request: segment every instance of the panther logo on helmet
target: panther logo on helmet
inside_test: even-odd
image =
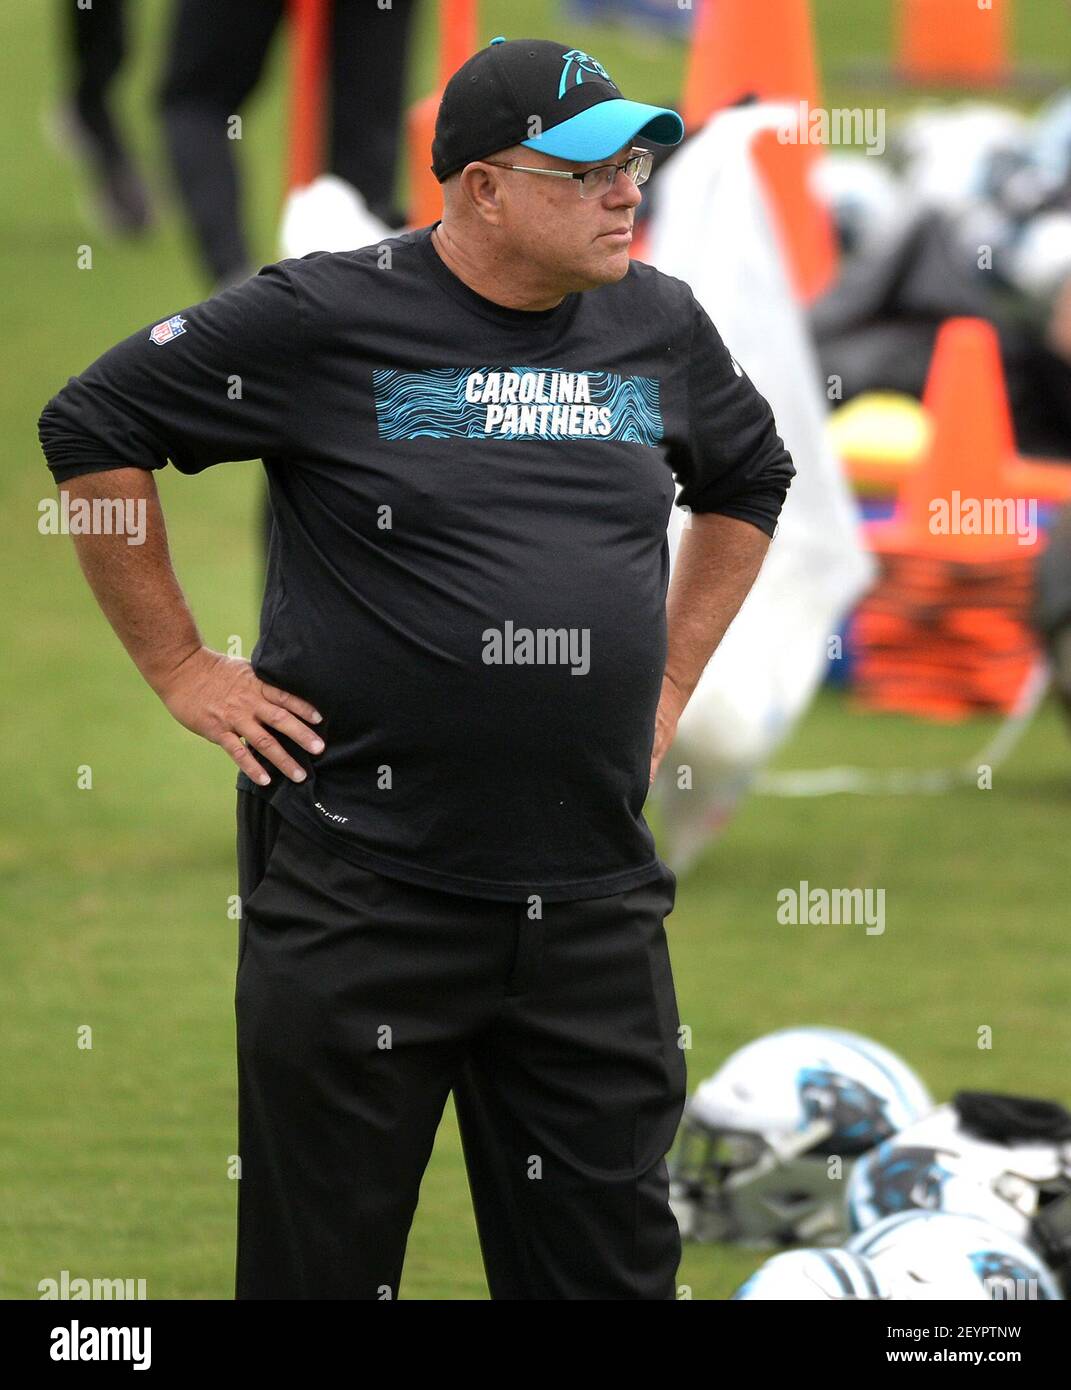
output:
[[[913,1208],[935,1210],[941,1209],[943,1184],[952,1176],[951,1170],[941,1166],[936,1149],[916,1147],[898,1147],[883,1143],[868,1171],[871,1198],[882,1212],[892,1213]]]
[[[889,1121],[884,1100],[855,1079],[828,1069],[812,1067],[801,1069],[797,1079],[800,1101],[806,1123],[822,1119],[833,1127],[828,1139],[815,1147],[815,1152],[827,1154],[842,1153],[850,1156],[863,1153],[894,1133],[896,1127]]]

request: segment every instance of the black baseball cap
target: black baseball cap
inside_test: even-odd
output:
[[[432,171],[440,182],[470,162],[518,144],[570,161],[585,162],[610,156],[638,136],[663,145],[675,145],[684,137],[683,119],[672,110],[626,100],[601,64],[588,53],[552,41],[496,38],[466,61],[450,78],[439,106],[432,149]]]

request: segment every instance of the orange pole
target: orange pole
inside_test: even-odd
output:
[[[290,105],[290,140],[288,186],[292,189],[310,184],[322,172],[324,141],[324,94],[329,21],[332,0],[289,0],[293,35]]]
[[[450,77],[478,49],[477,0],[439,0],[439,89],[413,105],[407,114],[410,184],[410,225],[415,226],[429,225],[439,218],[442,208],[441,188],[430,169],[431,150],[437,113],[443,90]]]
[[[439,14],[439,89],[444,89],[450,77],[477,50],[477,0],[441,0]]]

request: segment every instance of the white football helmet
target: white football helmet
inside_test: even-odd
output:
[[[845,1249],[866,1259],[894,1300],[926,1301],[1037,1300],[1063,1300],[1054,1276],[1037,1253],[1008,1233],[974,1217],[915,1210],[890,1216],[852,1237]]]
[[[828,1301],[887,1299],[891,1296],[875,1269],[866,1257],[839,1249],[807,1249],[782,1252],[770,1258],[733,1293],[731,1300]]]
[[[948,1103],[891,1138],[856,1163],[847,1188],[848,1225],[853,1232],[864,1230],[888,1215],[914,1209],[975,1216],[1036,1249],[1062,1278],[1066,1278],[1071,1258],[1071,1142],[1036,1140],[1005,1142],[981,1138],[967,1132],[954,1106]]]
[[[891,252],[918,217],[918,210],[908,187],[891,172],[888,163],[862,154],[835,153],[818,162],[813,173],[814,185],[823,201],[829,206],[844,254],[869,259]]]
[[[805,1027],[776,1031],[741,1048],[699,1087],[686,1106],[677,1143],[670,1160],[670,1200],[685,1239],[732,1241],[759,1246],[790,1242],[834,1244],[846,1229],[843,1188],[830,1174],[830,1157],[853,1160],[931,1110],[933,1103],[920,1079],[889,1050],[872,1041],[840,1029]]]

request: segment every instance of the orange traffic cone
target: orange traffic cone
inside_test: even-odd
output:
[[[995,507],[1010,491],[1007,467],[1015,456],[1014,435],[997,334],[992,325],[982,320],[961,318],[944,322],[938,334],[923,401],[934,427],[929,447],[920,464],[904,477],[894,527],[896,545],[958,559],[988,559],[998,554],[1023,553],[1015,535],[978,525],[997,518]]]
[[[901,76],[914,83],[940,83],[968,85],[981,81],[1000,82],[1008,75],[1007,49],[1010,20],[1011,0],[900,0],[898,15],[897,60]]]
[[[413,105],[408,112],[407,130],[410,170],[409,188],[411,225],[418,227],[433,223],[440,217],[442,209],[441,188],[430,168],[435,123],[442,92],[451,76],[477,49],[477,0],[439,0],[439,89]]]
[[[814,107],[818,99],[818,77],[809,0],[702,0],[695,22],[682,105],[686,126],[694,132],[716,112],[751,94],[762,100]],[[830,286],[836,275],[836,245],[830,213],[813,191],[813,171],[821,152],[817,146],[805,141],[805,127],[796,143],[783,143],[773,131],[758,135],[752,149],[771,201],[788,269],[798,299],[810,303]]]
[[[818,78],[809,0],[701,0],[696,17],[686,75],[682,115],[688,129],[698,129],[717,111],[753,94],[762,100],[807,101],[813,105],[818,99]]]

